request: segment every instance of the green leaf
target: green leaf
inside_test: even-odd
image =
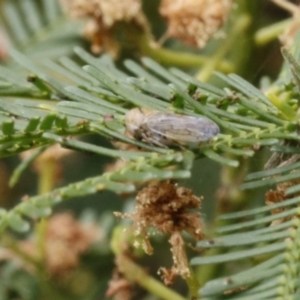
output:
[[[10,212],[7,216],[7,218],[8,226],[12,229],[18,232],[25,232],[29,230],[30,226],[28,222],[23,219],[20,215],[16,214]]]
[[[8,121],[3,122],[1,126],[2,131],[4,135],[9,135],[7,136],[14,134],[15,130],[14,127],[14,122],[12,120],[8,120]]]

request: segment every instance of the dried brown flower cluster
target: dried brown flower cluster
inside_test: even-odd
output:
[[[110,280],[108,284],[108,288],[106,294],[107,297],[114,297],[115,300],[128,300],[132,299],[132,283],[127,280],[129,279],[124,278],[123,274],[116,268],[113,272],[113,275],[111,280]]]
[[[207,41],[213,37],[223,25],[227,18],[231,9],[232,4],[232,0],[162,0],[160,11],[161,15],[167,19],[168,25],[167,35],[177,38],[189,45],[196,46],[201,48],[206,45]]]
[[[145,19],[141,9],[141,0],[125,0],[121,1],[115,0],[92,0],[88,1],[84,0],[60,0],[65,10],[73,17],[78,18],[87,17],[89,20],[85,28],[85,34],[92,42],[92,51],[95,53],[99,53],[105,50],[114,56],[118,53],[119,48],[113,33],[113,27],[117,22],[133,23],[141,27],[145,27]]]
[[[135,18],[140,13],[141,9],[141,4],[139,0],[127,0],[123,1],[111,0],[92,0],[88,1],[84,0],[60,0],[64,8],[69,11],[70,14],[75,17],[82,17],[93,16],[101,18],[104,27],[110,27],[117,21],[130,21]]]
[[[134,223],[135,235],[142,237],[143,241],[142,246],[147,254],[152,254],[153,250],[149,240],[149,236],[148,231],[149,227],[155,228],[159,232],[168,234],[171,236],[169,240],[173,256],[174,266],[169,270],[162,268],[160,270],[167,284],[171,283],[176,275],[180,275],[187,278],[190,274],[184,249],[184,241],[181,235],[181,231],[186,231],[197,240],[204,238],[202,223],[197,212],[191,212],[192,209],[199,209],[201,204],[201,199],[195,196],[191,190],[183,187],[178,186],[172,182],[168,181],[162,182],[156,181],[151,183],[139,192],[136,199],[137,201],[135,211],[131,214],[123,214],[117,213],[118,216],[131,218]]]
[[[101,238],[101,234],[96,226],[92,225],[85,226],[74,219],[74,217],[69,213],[63,213],[52,216],[48,221],[45,233],[43,248],[44,252],[41,258],[40,247],[36,241],[27,240],[18,243],[19,253],[25,253],[35,261],[41,261],[48,273],[51,277],[68,275],[70,271],[74,270],[80,263],[80,255],[87,251],[91,245]],[[0,259],[11,259],[20,260],[20,257],[11,251],[2,249],[1,255]],[[27,261],[20,261],[26,268],[34,272],[32,265],[28,265]]]
[[[289,197],[285,195],[286,190],[290,187],[292,186],[300,183],[299,181],[288,181],[290,182],[285,182],[277,184],[276,188],[277,189],[268,191],[265,196],[266,201],[266,205],[271,205],[282,202],[289,199]],[[275,219],[271,224],[271,226],[279,224],[287,220],[285,219]],[[272,210],[272,214],[277,214],[282,212],[287,208],[277,208]]]
[[[92,243],[95,243],[100,237],[99,231],[97,227],[92,225],[86,226],[86,227],[74,219],[72,215],[68,213],[63,213],[52,216],[47,225],[45,248],[46,250],[46,265],[50,274],[55,275],[63,274],[77,267],[80,263],[80,255],[89,249]]]
[[[152,38],[149,24],[147,19],[143,13],[141,0],[126,0],[122,1],[114,0],[60,0],[64,10],[74,18],[87,18],[88,22],[85,27],[85,35],[92,43],[92,52],[96,54],[106,51],[115,58],[119,53],[122,45],[133,46],[140,48],[141,41],[145,41],[144,37],[149,36],[146,40],[150,47],[157,45]],[[227,19],[232,6],[232,0],[162,0],[159,11],[162,16],[167,19],[168,27],[165,37],[174,37],[190,45],[202,48],[206,45],[207,41],[216,35]],[[121,43],[120,36],[124,36]],[[121,31],[115,30],[116,28],[121,29]],[[123,26],[116,26],[121,23]]]

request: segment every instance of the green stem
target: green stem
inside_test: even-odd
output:
[[[204,65],[210,58],[210,57],[202,55],[189,53],[186,52],[174,51],[170,49],[161,48],[158,46],[153,46],[153,43],[147,35],[143,35],[138,41],[138,46],[142,54],[150,57],[159,62],[170,65],[174,66],[183,67],[200,67]],[[219,60],[216,65],[216,68],[220,71],[225,73],[229,73],[233,71],[233,65],[227,61],[223,61]]]
[[[254,36],[254,40],[257,45],[262,46],[266,44],[275,39],[277,39],[279,35],[283,33],[285,29],[289,27],[295,20],[294,18],[290,18],[266,27],[262,28],[256,32]]]
[[[41,165],[37,168],[39,177],[38,188],[38,193],[41,195],[51,191],[55,185],[55,177],[57,166],[57,161],[53,158],[45,156],[41,156],[36,160],[36,164]],[[48,220],[43,217],[36,225],[36,245],[38,253],[39,258],[42,265],[39,272],[45,276],[46,276],[45,262],[46,254],[46,244],[47,226]]]
[[[245,31],[248,26],[250,25],[251,19],[249,15],[245,14],[239,16],[235,23],[235,24],[232,30],[222,44],[214,54],[206,60],[206,62],[201,70],[196,76],[200,81],[206,81],[210,78],[212,74],[216,69],[217,65],[219,64],[221,60],[223,60],[225,56],[228,52],[234,45],[235,44],[237,39],[241,33]]]
[[[36,228],[36,232],[37,238],[36,244],[38,256],[41,262],[43,262],[45,261],[46,251],[46,244],[45,246],[46,240],[46,239],[47,219],[41,219],[37,224]]]
[[[21,260],[22,261],[28,263],[33,266],[37,269],[39,268],[39,261],[34,257],[28,254],[21,248],[19,244],[15,239],[11,237],[7,234],[3,234],[5,235],[1,238],[1,245],[6,248],[8,249],[18,256]]]
[[[40,298],[38,299],[49,300],[53,300],[51,299],[60,300],[67,300],[71,298],[69,297],[64,295],[59,292],[58,289],[50,284],[49,281],[43,278],[41,280],[41,277],[39,282],[40,284]]]
[[[55,184],[55,179],[56,163],[54,159],[44,159],[40,158],[39,163],[41,166],[39,169],[38,173],[39,177],[38,188],[38,192],[39,194],[43,194],[48,192],[52,190]]]
[[[140,266],[136,264],[130,259],[126,256],[121,254],[117,256],[116,261],[119,268],[122,272],[129,280],[137,283],[148,291],[152,294],[166,300],[187,300],[184,298],[172,290],[168,288],[160,282],[145,272]]]
[[[39,264],[37,270],[39,275],[41,291],[40,293],[41,297],[45,300],[52,299],[61,300],[65,300],[69,298],[62,294],[56,287],[52,285],[51,280],[49,280],[46,267],[46,245],[47,231],[48,219],[42,218],[36,225],[35,231],[36,233],[36,246],[39,260]],[[38,193],[41,195],[50,192],[54,188],[56,179],[55,177],[57,172],[57,161],[55,158],[44,156],[40,156],[36,162],[40,166],[37,168],[39,177],[38,188]]]
[[[190,277],[184,278],[189,288],[190,294],[193,298],[192,299],[199,297],[198,292],[200,288],[200,284],[197,277],[195,272],[194,271],[191,267],[189,267],[190,275]]]
[[[128,240],[132,237],[130,233],[124,234],[124,228],[118,228],[115,229],[111,242],[111,247],[113,251],[116,256],[116,263],[119,269],[124,275],[128,279],[133,282],[137,283],[148,291],[152,294],[162,299],[169,300],[188,300],[177,293],[167,287],[159,281],[155,279],[146,272],[138,265],[130,259],[127,255],[123,254],[123,249],[125,249],[129,241]]]

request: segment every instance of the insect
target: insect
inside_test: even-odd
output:
[[[202,117],[198,117],[182,115],[171,113],[166,113],[144,108],[134,108],[127,112],[125,119],[126,128],[130,135],[137,140],[141,140],[147,143],[163,147],[177,146],[178,147],[187,146],[191,148],[197,147],[200,143],[208,141],[215,137],[220,131],[219,126],[209,119]]]

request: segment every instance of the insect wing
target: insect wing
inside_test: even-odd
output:
[[[219,127],[215,123],[208,119],[203,117],[196,117],[180,115],[173,114],[163,113],[158,112],[147,116],[144,122],[152,133],[164,136],[167,140],[177,142],[175,143],[184,144],[197,143],[210,140],[219,133]]]

